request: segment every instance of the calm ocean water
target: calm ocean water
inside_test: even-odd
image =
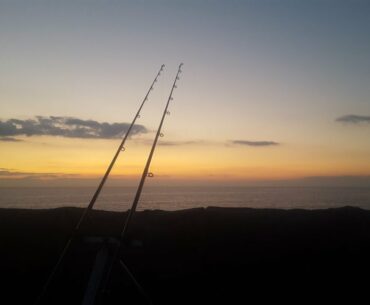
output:
[[[300,187],[182,187],[147,187],[144,191],[137,210],[153,209],[174,210],[198,207],[214,206],[231,207],[274,208],[289,209],[293,208],[316,209],[350,206],[354,206],[370,210],[370,188]],[[23,208],[40,209],[61,207],[65,206],[86,207],[94,191],[94,188],[84,187],[70,187],[68,188],[0,188],[0,208]],[[120,211],[126,210],[132,202],[136,189],[132,187],[121,188],[117,187],[109,187],[104,189],[96,205],[96,209]]]

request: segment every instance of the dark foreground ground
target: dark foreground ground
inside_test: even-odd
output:
[[[225,208],[208,208],[173,212],[155,211],[140,212],[135,215],[126,243],[121,256],[146,291],[154,304],[258,304],[268,301],[300,304],[308,302],[316,304],[332,304],[337,301],[345,301],[350,304],[370,303],[370,212],[355,208],[346,208],[308,211],[302,210],[280,210]],[[1,284],[0,304],[33,304],[49,272],[79,216],[82,210],[75,208],[63,208],[52,210],[0,210],[0,258]],[[80,304],[97,247],[85,244],[79,238],[74,245],[42,304]],[[124,273],[116,265],[111,283],[100,304],[147,304]],[[83,236],[104,236],[117,235],[125,215],[121,213],[94,211],[90,220],[83,229]]]

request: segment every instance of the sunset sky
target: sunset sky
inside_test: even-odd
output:
[[[127,128],[162,63],[166,65],[143,111],[132,136],[112,173],[117,185],[134,185],[142,171],[179,63],[184,62],[183,72],[170,107],[171,115],[165,119],[163,134],[151,165],[157,183],[250,183],[264,181],[282,181],[314,177],[360,179],[370,176],[370,1],[291,0],[205,1],[0,1],[0,186],[73,185],[95,185],[97,178],[103,174],[120,141],[116,131]]]

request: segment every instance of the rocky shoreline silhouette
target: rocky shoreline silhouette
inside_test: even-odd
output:
[[[370,268],[370,211],[351,207],[320,210],[289,210],[210,207],[168,212],[157,210],[137,212],[134,217],[122,250],[121,257],[143,287],[154,304],[237,304],[257,303],[250,300],[257,298],[261,302],[269,300],[282,301],[299,304],[304,301],[325,300],[332,301],[350,298],[352,303],[356,303],[356,298],[369,298],[367,291]],[[5,304],[26,304],[33,303],[82,211],[78,208],[60,208],[51,210],[31,210],[1,209],[0,217],[1,250],[0,254],[2,298]],[[99,211],[94,211],[83,227],[49,292],[45,304],[80,304],[83,296],[99,244],[86,243],[86,237],[107,237],[118,236],[126,213]],[[112,280],[101,304],[147,304],[124,273],[116,266],[112,276]]]

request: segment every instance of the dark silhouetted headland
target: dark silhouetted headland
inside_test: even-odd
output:
[[[322,210],[290,210],[231,208],[215,208],[211,207],[170,212],[156,210],[139,212],[135,216],[122,252],[122,257],[155,304],[259,304],[264,300],[289,302],[299,304],[308,301],[327,304],[350,297],[353,305],[360,296],[367,298],[368,280],[370,276],[370,211],[350,207]],[[0,210],[1,251],[0,256],[2,287],[1,304],[33,304],[60,251],[83,210],[75,208],[60,208],[53,210],[26,210],[6,209]],[[47,304],[80,304],[97,248],[86,245],[82,239],[77,239],[53,285],[47,300]],[[93,211],[90,219],[81,233],[85,236],[118,236],[124,219],[124,213],[99,211]],[[112,284],[103,304],[146,304],[122,272],[118,269],[113,273]]]

